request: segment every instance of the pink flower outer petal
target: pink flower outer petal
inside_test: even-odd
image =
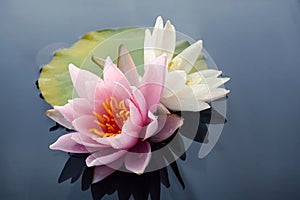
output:
[[[104,165],[100,166],[96,166],[94,169],[93,181],[92,182],[93,184],[101,181],[116,171],[116,169],[108,167]]]
[[[81,132],[77,132],[73,134],[71,138],[72,139],[79,144],[83,145],[87,147],[104,148],[104,147],[108,148],[110,146],[102,144],[101,144],[92,139],[92,138],[85,134],[79,133]],[[92,137],[92,134],[91,135]]]
[[[124,45],[120,45],[119,51],[119,55],[118,66],[119,68],[124,74],[129,81],[132,86],[137,86],[139,82],[139,76],[134,62],[130,54]]]
[[[73,100],[70,100],[69,103],[66,104],[62,106],[54,106],[54,109],[60,112],[67,121],[72,122],[74,119],[73,113],[73,109],[72,104]]]
[[[152,109],[150,110],[155,111],[158,104],[159,104],[162,94],[162,92],[164,88],[165,75],[167,66],[166,65],[166,61],[167,59],[165,55],[163,55],[158,57],[150,64],[145,66],[145,71],[144,75],[141,80],[141,82],[138,88],[142,93],[147,103],[147,110]]]
[[[148,111],[148,116],[151,121],[145,128],[144,126],[145,135],[144,133],[143,140],[145,140],[152,136],[157,132],[158,126],[158,117],[154,115],[151,111]]]
[[[122,131],[121,133],[115,136],[107,137],[93,137],[96,141],[102,144],[108,144],[115,149],[128,149],[134,146],[138,141],[139,137],[140,127],[136,126],[128,119],[123,126]]]
[[[130,149],[130,152],[127,153],[125,157],[125,167],[129,170],[137,174],[142,174],[150,161],[151,155],[151,148],[150,144],[146,141],[142,142],[139,142],[137,145]]]
[[[94,174],[92,183],[96,183],[104,179],[110,175],[114,172],[121,167],[124,161],[122,158],[119,159],[107,165],[96,166],[94,170]]]
[[[91,115],[94,109],[94,106],[90,100],[82,98],[76,98],[69,102],[71,105],[73,109],[73,115],[74,119],[75,119],[84,115]]]
[[[103,73],[104,81],[106,86],[111,89],[115,87],[115,83],[118,83],[122,85],[129,91],[130,91],[130,84],[125,76],[116,66],[109,57],[107,57],[104,68]]]
[[[75,119],[72,123],[76,130],[81,133],[83,134],[90,135],[96,135],[91,133],[90,132],[89,130],[94,128],[96,129],[100,129],[98,125],[93,121],[98,119],[95,117],[97,116],[88,115],[84,115],[80,117]]]
[[[142,114],[141,114],[139,109],[131,102],[129,103],[130,113],[130,119],[133,124],[137,126],[142,127],[144,122],[142,118]]]
[[[98,151],[93,153],[89,156],[87,157],[86,162],[87,166],[90,167],[94,166],[107,165],[117,160],[125,154],[126,154],[127,150],[118,150],[111,148],[103,148]]]
[[[86,92],[87,96],[87,99],[92,100],[90,101],[101,100],[95,98],[96,94],[99,89],[100,88],[104,86],[104,81],[101,79],[97,80],[99,81],[91,80],[87,80],[85,83]],[[100,97],[101,99],[105,99],[105,95],[102,94]]]
[[[112,96],[118,100],[119,101],[127,99],[130,99],[131,95],[132,91],[131,93],[131,88],[129,88],[129,90],[123,85],[117,82],[115,82],[113,88],[110,88],[110,89],[112,92],[111,96]]]
[[[136,106],[139,110],[142,116],[142,120],[145,121],[146,121],[147,117],[147,103],[143,95],[140,90],[133,86],[132,89],[133,93],[132,91],[132,100]]]
[[[100,101],[104,102],[112,96],[112,92],[103,82],[103,84],[98,82],[96,87],[95,92],[93,99],[96,102],[102,102]],[[89,84],[88,82],[87,84]],[[88,87],[90,87],[89,85]]]
[[[56,142],[51,145],[50,144],[50,149],[55,150],[60,150],[65,152],[78,153],[87,153],[92,152],[97,150],[97,148],[87,147],[79,144],[72,139],[72,137],[74,133],[70,133],[68,134],[62,135],[62,136],[58,138]]]
[[[79,68],[72,64],[70,64],[69,67],[69,71],[71,79],[73,83],[73,85],[78,95],[83,98],[88,98],[86,91],[86,87],[85,83],[87,80],[92,81],[90,80],[96,81],[100,81],[100,78],[96,75],[86,70],[83,70]]]
[[[51,109],[46,111],[46,115],[53,120],[63,126],[69,129],[74,129],[74,128],[71,122],[65,119],[63,115],[57,110],[53,109]]]
[[[183,123],[183,119],[179,116],[175,114],[168,114],[165,123],[163,124],[163,128],[155,135],[151,137],[150,137],[148,141],[152,143],[156,143],[161,142],[167,139],[174,134],[175,130],[176,130],[180,127],[181,127]]]

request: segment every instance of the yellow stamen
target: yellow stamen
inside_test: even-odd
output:
[[[188,85],[192,83],[192,80],[188,79],[187,81],[186,79],[186,85]]]
[[[175,62],[174,60],[173,60],[169,62],[168,66],[168,70],[172,69],[176,69],[180,68],[180,66],[182,63],[182,58],[176,58]]]
[[[111,109],[109,106],[109,104],[105,102],[101,103],[103,104],[104,108],[109,115],[113,116]]]
[[[94,120],[94,122],[103,128],[107,127],[106,126],[97,120]]]
[[[97,113],[98,112],[93,111],[93,113],[99,120],[103,121],[104,119],[102,116]]]
[[[97,129],[95,128],[91,128],[93,129],[89,129],[89,132],[96,134],[100,136],[104,136],[105,134]]]
[[[130,116],[129,108],[125,105],[125,101],[123,100],[119,101],[115,98],[114,97],[110,97],[105,100],[102,104],[103,111],[99,113],[103,113],[104,110],[104,114],[99,114],[98,112],[94,111],[93,110],[93,114],[98,118],[93,121],[99,126],[99,130],[98,128],[93,128],[89,129],[89,132],[96,134],[103,137],[110,137],[115,136],[122,133],[120,126],[121,128],[125,122]]]
[[[116,98],[112,97],[111,98],[110,105],[113,111],[114,110],[116,109],[118,104]],[[113,106],[113,104],[114,104],[114,105]]]
[[[120,109],[127,110],[127,108],[125,106],[124,100],[123,100],[121,101],[120,101],[118,109],[119,108]]]
[[[105,114],[103,114],[103,117],[109,122],[111,119]]]
[[[175,63],[172,61],[171,60],[168,64],[168,70],[169,70],[173,67],[171,66]]]

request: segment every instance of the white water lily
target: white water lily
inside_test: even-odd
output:
[[[175,57],[173,57],[176,43],[176,35],[175,28],[168,19],[164,27],[163,19],[159,16],[156,21],[155,26],[152,32],[147,28],[145,32],[144,49],[144,63],[148,64],[163,53],[167,55],[168,71],[166,75],[165,89],[164,89],[161,101],[167,108],[178,111],[201,111],[210,108],[209,102],[225,97],[229,90],[220,87],[230,79],[228,78],[220,78],[221,71],[211,69],[196,71],[198,72],[191,72],[197,59],[201,54],[203,46],[202,43],[202,39],[192,44]]]

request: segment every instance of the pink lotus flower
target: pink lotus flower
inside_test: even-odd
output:
[[[171,136],[183,123],[181,118],[174,114],[170,114],[164,106],[159,103],[161,98],[164,86],[166,66],[166,56],[164,55],[157,58],[151,63],[145,66],[145,73],[141,78],[138,74],[136,68],[129,54],[122,46],[123,53],[118,63],[118,67],[113,63],[109,57],[106,59],[103,74],[103,79],[88,71],[82,70],[71,64],[69,66],[70,75],[75,89],[79,97],[69,101],[63,106],[54,106],[54,109],[46,111],[46,114],[55,121],[70,129],[76,130],[76,132],[62,135],[54,144],[50,145],[50,149],[76,153],[88,153],[92,154],[86,160],[87,167],[95,166],[94,178],[93,183],[98,182],[118,169],[124,164],[127,169],[138,174],[143,173],[151,158],[151,143],[160,142]]]

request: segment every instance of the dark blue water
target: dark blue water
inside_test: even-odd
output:
[[[103,1],[90,0],[64,1],[53,0],[45,2],[36,0],[21,1],[13,0],[0,0],[0,53],[1,79],[0,156],[1,160],[0,171],[0,199],[90,199],[90,192],[81,192],[79,183],[72,185],[68,183],[57,184],[57,178],[68,156],[64,153],[49,150],[48,146],[58,137],[58,133],[49,133],[48,129],[54,124],[43,112],[50,107],[38,97],[39,92],[33,85],[39,74],[39,60],[37,56],[41,49],[55,43],[64,43],[71,44],[86,32],[100,29],[130,26],[152,26],[157,15],[161,15],[166,19],[171,19],[177,30],[197,39],[203,39],[205,47],[225,76],[230,76],[231,80],[226,86],[232,91],[228,100],[228,120],[220,139],[210,155],[201,161],[197,156],[200,147],[194,144],[187,153],[187,161],[178,163],[187,188],[183,191],[176,179],[172,176],[171,189],[162,189],[162,199],[256,199],[300,199],[300,162],[299,158],[300,148],[299,120],[300,116],[300,79],[300,1],[294,0],[242,0],[220,0],[162,1],[117,0]],[[113,195],[105,199],[113,199],[117,196]]]

